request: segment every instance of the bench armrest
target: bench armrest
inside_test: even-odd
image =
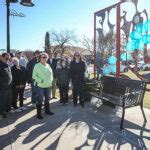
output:
[[[133,92],[129,92],[124,94],[123,96],[126,96],[124,97],[131,95],[135,95],[140,91],[135,91]]]
[[[121,100],[124,102],[122,103],[124,108],[126,102],[127,101],[130,99],[131,99],[136,96],[137,93],[139,93],[139,91],[134,91],[126,93],[125,94],[121,96]]]

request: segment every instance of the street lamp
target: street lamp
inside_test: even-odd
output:
[[[34,6],[34,3],[33,5],[32,0],[21,0],[20,4],[24,6],[30,7]]]
[[[17,0],[6,0],[6,6],[7,20],[7,52],[10,53],[10,23],[9,19],[10,15],[10,10],[9,6],[10,8],[10,3],[16,3],[19,1]],[[34,6],[34,3],[33,5],[32,0],[21,0],[20,4],[24,6],[30,7]]]

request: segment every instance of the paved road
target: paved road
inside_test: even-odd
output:
[[[101,150],[112,150],[116,149],[121,150],[144,149],[150,149],[150,109],[144,109],[148,120],[148,124],[143,124],[143,120],[139,106],[127,110],[125,117],[125,130],[121,131],[119,128],[121,111],[118,107],[114,109],[107,106],[101,105],[101,103],[98,103],[96,99],[93,99],[91,103],[87,102],[84,109],[79,106],[73,108],[72,102],[65,106],[60,105],[60,103],[56,100],[51,102],[51,110],[56,114],[53,116],[46,116],[43,112],[44,120],[37,120],[35,116],[37,111],[31,108],[30,97],[26,100],[26,105],[29,110],[19,113],[9,114],[8,119],[1,121],[0,126],[0,149],[9,150],[27,150],[31,149],[40,150],[46,149],[53,150]]]

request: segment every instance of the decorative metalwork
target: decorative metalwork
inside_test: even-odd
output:
[[[14,9],[10,10],[10,16],[16,17],[15,16],[21,17],[25,17],[25,14],[24,14],[20,12],[21,13],[16,12]]]
[[[131,31],[135,30],[136,25],[139,23],[144,23],[142,22],[148,20],[148,15],[146,10],[144,9],[143,11],[139,12],[137,8],[138,2],[138,0],[121,0],[120,2],[115,4],[111,6],[101,10],[97,12],[95,12],[95,17],[96,23],[95,28],[96,32],[94,32],[95,40],[95,55],[99,55],[98,57],[102,57],[98,59],[97,56],[95,56],[95,65],[98,66],[98,63],[99,65],[101,59],[105,59],[103,57],[104,48],[103,46],[104,42],[103,41],[105,36],[104,29],[104,22],[106,23],[108,24],[106,24],[109,29],[108,31],[112,34],[116,34],[114,32],[114,30],[116,26],[116,22],[115,24],[111,23],[110,18],[110,14],[113,9],[117,9],[118,3],[121,7],[125,2],[130,2],[134,4],[135,9],[135,13],[133,16],[132,20],[130,21],[127,20],[127,14],[128,12],[124,10],[122,10],[122,14],[120,17],[120,22],[122,22],[121,27],[120,25],[120,30],[125,36],[126,42],[128,42],[130,34]],[[146,18],[146,20],[143,19],[143,14]],[[144,53],[146,53],[147,49],[145,49]],[[113,46],[113,43],[112,44]]]

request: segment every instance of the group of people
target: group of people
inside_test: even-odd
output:
[[[0,58],[0,113],[1,117],[7,117],[7,112],[19,112],[23,110],[26,110],[26,107],[24,107],[23,100],[27,98],[24,97],[24,92],[26,84],[26,71],[25,67],[20,65],[20,56],[21,56],[20,52],[15,53],[15,57],[10,57],[13,56],[7,53],[3,53]],[[17,105],[17,101],[19,98],[19,108]]]
[[[27,83],[31,85],[31,94],[32,92],[31,100],[33,107],[37,109],[37,118],[42,119],[43,117],[41,113],[43,102],[44,104],[45,114],[52,115],[55,114],[50,111],[49,100],[51,99],[55,99],[56,89],[56,85],[58,86],[60,95],[60,102],[64,105],[68,103],[69,84],[72,84],[73,103],[76,107],[79,99],[80,106],[84,107],[84,87],[85,83],[86,63],[82,59],[80,52],[75,52],[72,60],[70,62],[65,55],[61,55],[55,52],[54,54],[50,51],[46,53],[36,50],[33,54],[34,56],[27,64],[23,66],[21,62],[21,52],[17,52],[14,57],[8,53],[3,53],[0,58],[0,114],[1,118],[7,118],[7,112],[19,112],[26,109],[23,102],[25,100],[24,95],[24,91]],[[19,106],[16,104],[19,99]],[[52,93],[52,98],[51,96]]]

